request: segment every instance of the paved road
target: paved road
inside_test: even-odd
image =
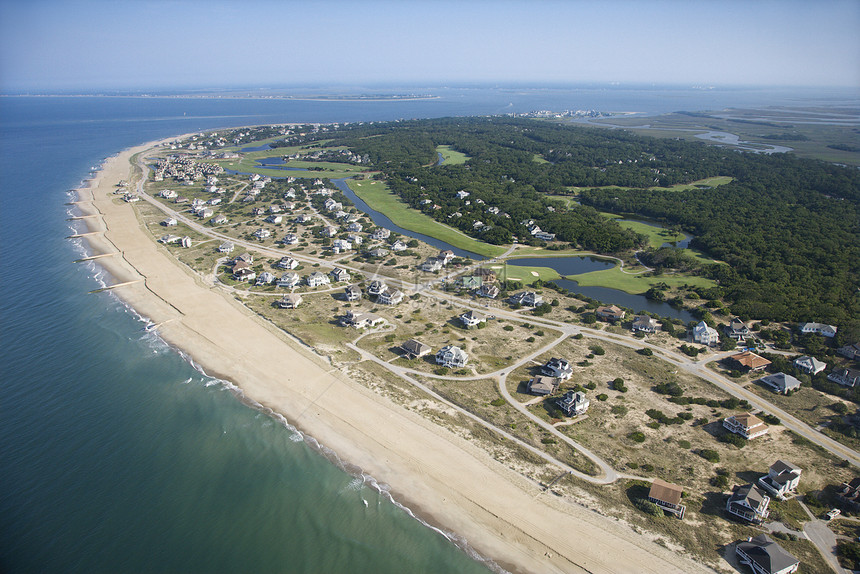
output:
[[[733,396],[748,401],[754,408],[778,417],[786,428],[796,433],[838,457],[860,468],[860,454],[846,446],[815,430],[800,420],[709,368],[708,364],[732,353],[715,354],[700,360],[693,360],[685,355],[630,336],[607,333],[601,330],[582,327],[544,317],[523,316],[525,310],[515,311],[496,309],[493,314],[511,321],[524,322],[553,329],[562,333],[557,342],[581,332],[586,337],[609,342],[635,349],[650,348],[656,357],[690,373],[709,381]],[[205,236],[231,242],[246,249],[281,258],[286,253],[282,250],[227,236],[203,225],[146,194],[143,190],[148,171],[142,155],[137,160],[142,172],[141,180],[136,185],[141,198]],[[434,285],[442,280],[434,278],[425,283],[412,283],[404,280],[385,277],[386,282],[406,290],[411,290],[461,308],[487,311],[482,307],[466,300],[460,300],[451,294],[437,290]],[[484,373],[470,377],[458,377],[458,381],[480,378],[500,378],[512,366],[489,373]],[[331,263],[325,260],[305,255],[291,254],[294,258],[309,263]],[[361,275],[367,275],[366,271],[343,263],[341,267]],[[411,371],[405,369],[398,373],[405,378]],[[512,246],[503,256],[511,254],[516,247]],[[508,400],[516,409],[519,403],[514,400]],[[546,346],[540,352],[545,352],[553,347]],[[433,376],[426,373],[419,373],[424,376]]]

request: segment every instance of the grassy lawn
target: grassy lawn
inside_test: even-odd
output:
[[[623,221],[619,219],[616,223],[625,228],[630,229],[637,233],[642,234],[648,237],[649,245],[654,248],[660,248],[664,243],[681,242],[686,236],[681,233],[673,233],[665,228],[647,224],[642,222],[634,221]],[[615,214],[608,214],[616,218]]]
[[[453,165],[464,164],[470,157],[463,153],[455,150],[450,145],[441,145],[436,147],[436,152],[442,155],[442,165]]]
[[[649,188],[650,190],[667,191],[681,191],[698,189],[701,187],[716,187],[731,182],[734,178],[727,176],[716,176],[691,182],[687,184],[677,184],[667,187],[662,187],[658,186]],[[603,186],[596,189],[610,189],[629,190],[634,188],[615,186]],[[567,188],[571,191],[576,192],[586,189],[595,189],[591,187],[580,187],[572,186]],[[560,198],[565,196],[558,196]]]
[[[639,294],[644,293],[651,287],[659,283],[664,283],[673,288],[685,285],[707,287],[712,287],[717,284],[712,280],[696,276],[678,275],[662,275],[656,276],[632,275],[622,272],[619,266],[610,269],[569,276],[567,278],[577,281],[580,286],[595,286],[615,288],[633,294]]]
[[[473,239],[460,231],[438,222],[419,211],[410,208],[397,197],[389,191],[383,182],[366,180],[362,181],[350,180],[349,184],[351,189],[372,208],[386,215],[398,226],[442,240],[456,247],[488,257],[496,257],[505,251],[505,247],[492,245]]]
[[[512,280],[521,281],[525,284],[530,284],[539,279],[545,281],[549,281],[561,278],[561,275],[555,270],[549,267],[529,266],[507,265],[507,279]],[[501,268],[497,273],[502,273]]]

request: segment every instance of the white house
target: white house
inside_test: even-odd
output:
[[[329,272],[334,282],[344,282],[349,281],[350,277],[349,272],[344,269],[340,268],[336,268]]]
[[[802,470],[794,464],[779,460],[771,466],[767,475],[763,476],[758,479],[758,484],[773,495],[779,499],[784,500],[789,493],[797,490]]]
[[[301,295],[296,293],[290,293],[292,294],[287,294],[280,300],[278,302],[279,307],[289,309],[293,309],[298,307],[301,303],[303,299]]]
[[[803,372],[811,375],[818,374],[827,368],[827,364],[811,356],[803,356],[798,358],[794,362],[794,366]]]
[[[287,245],[294,245],[299,243],[299,239],[297,235],[292,233],[287,233],[284,237],[281,242]]]
[[[286,269],[290,270],[295,269],[299,266],[299,262],[293,258],[288,256],[284,256],[276,265],[277,267],[282,269]]]
[[[283,288],[292,288],[298,285],[301,281],[301,277],[297,273],[291,272],[287,272],[282,275],[277,281],[277,286]]]
[[[468,358],[466,353],[458,347],[451,345],[447,345],[438,351],[435,357],[438,364],[451,368],[458,368],[463,367],[467,364]]]
[[[590,401],[582,391],[576,392],[570,390],[560,397],[556,399],[556,403],[566,416],[577,416],[585,413],[590,405]]]
[[[309,275],[306,279],[308,286],[312,287],[316,287],[330,284],[330,280],[327,274],[318,271]]]
[[[460,320],[466,328],[476,327],[480,324],[486,322],[486,317],[483,315],[474,311],[470,310],[459,315]]]
[[[256,285],[267,285],[275,282],[276,278],[273,274],[267,271],[263,271],[257,278],[256,281]]]
[[[834,337],[837,331],[837,327],[831,325],[812,322],[799,324],[799,328],[802,333],[812,333],[821,335],[830,338]]]
[[[271,236],[271,232],[268,229],[260,228],[253,233],[253,236],[261,240],[263,240]]]
[[[223,253],[229,253],[233,251],[234,249],[234,245],[232,242],[226,241],[219,246],[218,251],[218,252]]]
[[[384,240],[389,238],[391,231],[385,228],[378,228],[372,233],[371,238],[375,240]]]
[[[555,377],[564,380],[571,378],[573,371],[572,367],[569,361],[561,358],[552,357],[546,364],[541,367],[541,373],[546,376]]]
[[[381,292],[378,296],[377,302],[381,304],[388,305],[395,305],[400,303],[403,299],[403,293],[399,290],[388,288],[385,291]]]
[[[710,327],[703,321],[702,321],[696,325],[693,331],[693,341],[697,343],[709,346],[719,344],[719,335],[715,328]]]
[[[439,259],[435,258],[428,258],[425,262],[421,264],[420,269],[425,272],[436,272],[442,269],[442,263]]]
[[[727,501],[726,509],[730,514],[756,524],[761,523],[769,514],[767,508],[771,499],[764,491],[754,484],[749,484],[742,486],[736,486],[732,494]]]
[[[368,287],[368,294],[371,296],[377,296],[384,291],[388,289],[387,285],[384,281],[380,280],[373,280]]]
[[[731,416],[724,419],[723,424],[724,428],[749,440],[763,435],[768,432],[768,428],[763,421],[754,415],[749,413],[743,413]]]

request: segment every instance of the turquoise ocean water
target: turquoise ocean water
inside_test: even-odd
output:
[[[5,97],[0,99],[0,350],[0,572],[484,572],[495,567],[475,559],[466,542],[427,527],[394,502],[373,479],[342,465],[278,418],[247,405],[227,383],[205,376],[186,358],[144,330],[145,322],[109,294],[87,295],[104,279],[97,265],[71,263],[86,251],[78,241],[63,239],[75,229],[68,195],[102,159],[124,148],[171,135],[228,126],[284,122],[362,121],[571,108],[660,112],[788,102],[805,95],[736,90],[719,93],[684,90],[503,90],[482,88],[434,90],[421,88],[413,91],[442,93],[442,98],[427,101],[365,102],[182,99]]]

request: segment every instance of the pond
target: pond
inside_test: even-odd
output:
[[[614,304],[631,309],[636,312],[647,311],[663,317],[668,317],[681,320],[687,323],[698,320],[688,311],[683,309],[678,309],[666,303],[651,300],[643,295],[630,294],[619,290],[605,287],[587,286],[580,286],[575,280],[567,279],[552,280],[554,284],[564,288],[571,292],[585,295],[606,304]]]
[[[466,257],[476,260],[484,260],[484,256],[453,246],[441,240],[397,226],[385,215],[371,208],[360,198],[351,189],[343,178],[331,181],[348,199],[350,199],[358,210],[368,215],[375,224],[388,229],[396,233],[417,239],[442,250],[450,250],[458,257]]]
[[[508,260],[508,265],[513,266],[540,267],[547,267],[553,269],[563,276],[574,275],[595,271],[609,269],[615,266],[615,262],[588,256],[569,256],[567,257],[542,257],[522,258],[512,259]]]

